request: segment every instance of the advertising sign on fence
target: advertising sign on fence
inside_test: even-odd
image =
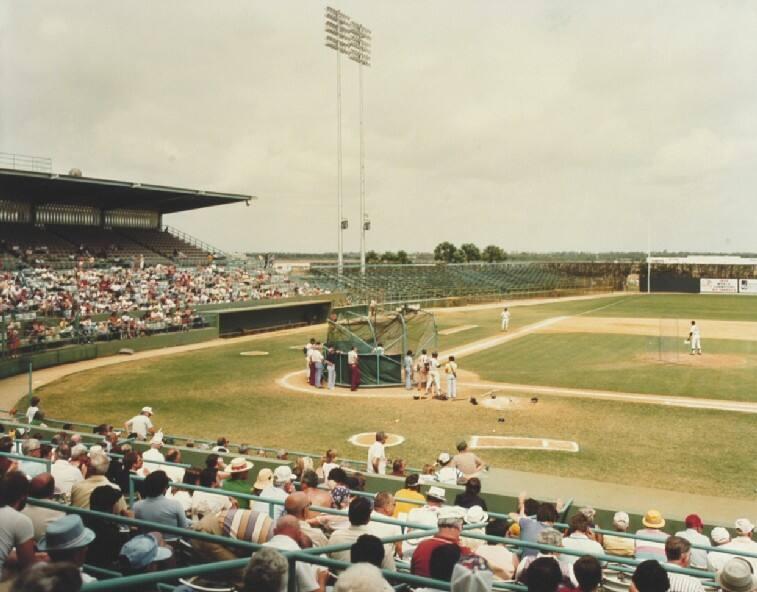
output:
[[[739,279],[739,293],[744,294],[753,295],[757,295],[757,279]]]
[[[700,278],[700,293],[738,293],[738,289],[739,281],[736,279],[724,279]]]

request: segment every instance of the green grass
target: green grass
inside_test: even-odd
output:
[[[77,373],[37,390],[48,416],[94,423],[108,422],[120,425],[146,404],[155,407],[155,423],[167,432],[214,439],[221,435],[260,446],[319,452],[335,446],[344,457],[363,459],[367,450],[346,443],[351,434],[382,429],[404,435],[408,440],[390,452],[416,466],[432,461],[442,449],[450,450],[461,437],[490,434],[547,437],[577,441],[582,448],[579,454],[526,451],[483,451],[482,457],[495,466],[565,476],[739,498],[751,497],[753,484],[742,478],[742,467],[753,466],[757,434],[753,415],[615,402],[540,397],[540,404],[515,407],[506,413],[464,403],[386,399],[341,399],[288,391],[274,384],[277,377],[304,366],[301,352],[288,347],[302,345],[307,335],[267,336],[245,343],[230,341],[228,346],[139,361]],[[629,360],[647,348],[644,337],[605,335],[549,335],[532,335],[462,360],[462,368],[480,371],[485,378],[538,383],[657,392],[672,391],[685,395],[748,398],[755,390],[755,370],[699,373],[699,369],[656,367],[657,377],[649,384]],[[499,309],[437,315],[440,328],[476,323],[480,327],[440,339],[442,350],[499,333]],[[627,300],[620,298],[513,308],[513,329],[554,316],[584,312],[618,301],[600,314],[630,306]],[[739,352],[745,345],[741,342],[707,340],[707,352]],[[241,357],[239,351],[265,350],[269,357]],[[504,425],[496,420],[505,415]]]
[[[632,335],[574,333],[532,334],[461,359],[461,367],[477,373],[484,380],[524,384],[596,389],[655,394],[751,401],[757,400],[757,342],[709,339],[705,345],[707,355],[737,356],[744,359],[744,367],[694,367],[686,365],[688,355],[682,343],[680,356],[683,363],[676,363],[676,355],[672,350],[663,354],[663,362],[659,361],[658,338]],[[666,340],[668,349],[675,348],[674,338]]]
[[[618,304],[589,314],[593,316],[670,318],[727,320],[738,321],[752,321],[757,322],[757,297],[733,295],[703,294],[654,294],[650,295],[640,295],[623,298]]]

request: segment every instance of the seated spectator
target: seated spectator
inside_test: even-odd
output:
[[[217,514],[222,510],[229,510],[233,506],[232,501],[228,496],[202,491],[195,491],[192,497],[191,513],[193,521],[198,521],[208,514]],[[200,486],[215,489],[219,488],[217,469],[209,468],[205,468],[200,473]]]
[[[287,589],[288,577],[288,563],[285,557],[276,549],[264,547],[253,553],[248,564],[245,568],[243,576],[243,586],[240,592],[279,592]]]
[[[438,455],[437,461],[439,468],[436,473],[436,479],[439,483],[449,485],[456,485],[464,480],[464,476],[462,472],[453,465],[452,458],[447,452],[443,452]]]
[[[312,470],[305,470],[301,478],[301,490],[308,498],[312,506],[327,508],[331,508],[333,504],[330,493],[318,488],[319,479],[316,473]],[[322,513],[308,508],[308,518],[312,518]]]
[[[105,476],[108,471],[110,462],[107,456],[103,453],[95,453],[91,455],[87,478],[72,487],[71,504],[76,507],[90,509],[90,497],[95,488],[104,485],[110,486],[120,490],[117,485],[112,484]],[[113,513],[131,517],[124,498],[122,494],[118,499],[113,508]]]
[[[733,556],[732,554],[713,551],[708,551],[708,570],[716,572],[720,571],[724,566]],[[714,527],[711,532],[711,538],[714,547],[720,547],[725,545],[730,542],[731,539],[729,531],[723,527]]]
[[[435,549],[442,546],[452,546],[457,547],[460,554],[470,554],[470,549],[461,545],[460,538],[463,526],[464,510],[453,506],[441,507],[437,515],[438,532],[430,538],[419,543],[413,554],[411,562],[411,574],[428,577],[431,575],[430,567],[430,558]]]
[[[589,522],[585,514],[579,512],[571,517],[570,522],[570,535],[563,538],[563,547],[575,551],[579,551],[586,554],[602,555],[604,552],[602,546],[593,538],[593,534],[589,527]],[[579,556],[563,553],[560,559],[563,563],[572,564],[577,560]]]
[[[547,557],[539,557],[531,561],[525,574],[523,579],[528,589],[528,592],[557,592],[558,588],[563,580],[563,575],[557,562]]]
[[[35,540],[39,540],[44,536],[47,526],[52,522],[64,516],[64,512],[39,506],[27,504],[22,513],[31,519],[34,529],[34,536]],[[48,501],[52,501],[55,494],[55,481],[50,473],[43,473],[33,478],[30,482],[29,497]]]
[[[224,481],[221,489],[235,493],[239,493],[250,494],[252,489],[248,481],[249,471],[254,466],[253,463],[241,457],[237,457],[232,460],[227,469],[230,474],[230,478]],[[235,498],[237,502],[238,507],[242,509],[249,509],[251,500],[239,498]]]
[[[485,558],[496,580],[511,580],[518,564],[518,559],[517,555],[511,552],[503,543],[491,541],[486,541],[485,544],[481,544],[476,548],[475,553]],[[489,536],[504,538],[506,534],[507,524],[503,519],[495,519],[488,523],[485,530],[485,534]]]
[[[63,442],[57,445],[55,452],[55,460],[51,467],[51,473],[55,480],[56,486],[59,490],[66,498],[70,498],[72,488],[74,484],[82,481],[84,477],[79,467],[75,466],[70,463],[71,455],[71,448],[67,443]]]
[[[483,535],[485,526],[488,522],[489,518],[488,514],[479,506],[472,506],[466,510],[464,521],[466,527],[465,534],[468,535],[470,534]],[[478,538],[463,536],[462,543],[474,552],[481,545],[485,542]],[[476,529],[471,527],[477,525]]]
[[[193,490],[183,489],[174,486],[170,491],[166,493],[166,497],[174,499],[180,502],[185,515],[190,516],[193,496]],[[200,471],[194,468],[190,468],[185,471],[183,476],[182,483],[188,485],[199,486]]]
[[[703,524],[701,518],[696,514],[691,514],[685,517],[685,530],[676,533],[676,535],[685,539],[694,544],[706,546],[711,546],[711,541],[706,535],[702,534],[703,528]],[[698,549],[692,548],[690,562],[692,568],[703,569],[707,569],[707,551],[704,549]]]
[[[302,531],[310,540],[313,547],[324,547],[328,544],[328,540],[322,530],[313,526],[307,521],[308,515],[308,509],[311,503],[304,492],[294,492],[287,497],[284,506],[286,514],[293,516],[298,519]]]
[[[35,418],[36,414],[40,410],[39,406],[41,399],[37,396],[32,396],[30,400],[30,404],[25,413],[27,423],[31,424]]]
[[[182,483],[184,478],[185,469],[181,467],[168,465],[164,465],[160,468],[165,471],[171,482],[178,483]],[[170,463],[179,464],[181,463],[181,453],[179,449],[175,448],[171,448],[165,452],[165,460]]]
[[[287,551],[297,551],[302,549],[305,542],[297,519],[292,516],[284,515],[276,523],[275,534],[265,546]],[[299,592],[324,592],[328,571],[324,569],[314,569],[312,565],[298,561],[295,567],[297,582],[297,588]]]
[[[375,495],[373,505],[373,510],[371,514],[371,521],[368,525],[368,529],[372,534],[381,539],[388,537],[397,537],[402,535],[403,531],[400,525],[380,521],[375,519],[389,519],[393,517],[395,506],[394,496],[391,493],[385,492],[379,492]],[[395,569],[394,556],[402,557],[402,541],[385,543],[385,555],[387,558],[388,569]]]
[[[637,565],[631,580],[630,592],[667,592],[670,588],[670,583],[668,573],[655,558],[650,560],[646,560]]]
[[[87,563],[107,569],[114,569],[122,546],[129,538],[129,529],[122,529],[120,525],[106,518],[91,516],[83,516],[84,525],[94,532],[96,543],[90,546],[87,555]],[[94,489],[90,498],[90,509],[105,514],[113,514],[113,509],[121,495],[120,491],[109,485],[103,485]]]
[[[284,502],[290,493],[294,492],[294,487],[292,483],[294,476],[290,468],[284,464],[276,468],[273,475],[273,484],[262,490],[260,494],[261,497]],[[273,504],[273,519],[276,520],[283,514],[284,510],[283,502],[280,504]],[[269,503],[263,502],[255,502],[261,512],[269,512]]]
[[[430,486],[426,494],[426,504],[421,507],[415,507],[407,516],[407,522],[415,524],[426,525],[433,527],[438,521],[438,514],[446,501],[446,493],[444,489],[436,486]],[[417,546],[423,541],[431,537],[417,537],[403,541],[403,556],[409,556],[413,554]],[[411,527],[406,530],[412,534],[415,529]],[[462,515],[464,510],[460,509]]]
[[[451,586],[450,588],[451,592],[490,592],[492,589],[494,576],[489,566],[485,560],[478,556],[472,556],[462,556],[454,568],[452,574],[450,582]]]
[[[215,469],[218,471],[217,477],[220,484],[222,482],[230,477],[230,473],[226,469],[225,463],[222,457],[216,453],[211,453],[206,457],[205,462],[206,468]]]
[[[383,577],[378,568],[368,563],[359,563],[349,567],[340,575],[334,588],[334,592],[391,592],[393,589]]]
[[[79,592],[83,583],[81,573],[77,566],[71,563],[48,563],[42,562],[36,564],[24,572],[17,578],[13,582],[10,592]]]
[[[722,592],[752,592],[757,590],[757,579],[750,564],[745,558],[739,557],[733,557],[725,564],[723,568],[716,576],[716,580]]]
[[[552,551],[538,550],[536,555],[524,556],[517,567],[515,575],[516,579],[525,583],[525,575],[531,563],[540,558],[546,558],[556,563],[562,574],[562,582],[567,586],[575,585],[572,564],[566,563],[560,561],[561,553],[558,551]],[[536,542],[543,545],[549,545],[555,547],[562,547],[563,543],[563,538],[561,533],[553,528],[548,528],[541,531],[538,536]]]
[[[396,518],[403,514],[407,515],[413,509],[422,506],[426,498],[420,491],[419,474],[411,474],[406,477],[404,487],[395,493],[395,498],[396,502],[394,516]],[[412,500],[422,503],[413,504]]]
[[[336,468],[340,468],[339,464],[336,461],[338,453],[337,449],[328,449],[319,466],[316,470],[316,472],[321,480],[325,482],[328,481],[331,470]]]
[[[168,489],[169,481],[165,471],[160,470],[150,473],[144,480],[144,499],[134,504],[134,514],[137,519],[180,528],[188,528],[189,524],[180,501],[173,499],[166,498],[165,494]],[[168,542],[177,540],[179,535],[171,534],[166,534],[164,539]]]
[[[157,432],[152,437],[150,441],[150,448],[143,452],[142,457],[144,464],[144,468],[147,473],[154,471],[163,469],[163,462],[165,462],[165,457],[160,451],[163,445],[163,432]]]
[[[218,437],[216,444],[212,449],[212,451],[221,454],[229,454],[229,440],[224,437]]]
[[[488,510],[485,500],[479,495],[481,490],[481,482],[477,477],[472,477],[465,482],[465,491],[457,495],[455,499],[455,505],[465,508],[469,508],[473,506],[480,506],[484,511]]]
[[[735,521],[735,526],[736,534],[729,543],[722,545],[722,549],[728,549],[739,552],[745,551],[751,553],[757,553],[757,543],[752,540],[752,534],[754,527],[750,520],[744,518],[740,518]],[[756,574],[757,572],[757,558],[749,557],[747,559],[752,566]]]
[[[258,496],[266,488],[272,485],[273,479],[273,471],[268,468],[264,468],[259,471],[254,484],[252,488],[252,494]]]
[[[458,452],[452,459],[455,467],[462,473],[465,480],[475,477],[478,477],[485,468],[485,463],[474,453],[469,450],[468,445],[466,441],[459,441],[456,447]]]
[[[666,523],[660,512],[656,510],[648,510],[641,521],[645,528],[637,530],[636,534],[646,537],[650,537],[661,542],[650,541],[639,539],[635,539],[635,558],[643,560],[650,559],[654,559],[661,562],[665,562],[665,540],[670,536],[661,530]]]
[[[602,567],[599,561],[593,556],[588,555],[578,558],[573,564],[573,570],[575,579],[578,584],[578,588],[580,592],[598,592],[602,583]]]
[[[295,463],[295,467],[293,471],[297,481],[301,481],[303,473],[308,470],[313,470],[313,462],[310,457],[304,456],[306,457],[298,457]]]
[[[392,462],[392,468],[391,475],[399,477],[406,477],[406,462],[402,459],[394,459]]]
[[[369,523],[371,518],[372,506],[371,502],[367,498],[361,497],[355,497],[351,502],[349,506],[348,514],[350,525],[347,529],[336,530],[329,539],[329,546],[336,545],[353,544],[362,534],[374,534],[369,527]],[[346,561],[350,561],[350,550],[336,551],[329,554],[332,559]],[[394,562],[391,553],[389,557],[384,556],[383,568],[388,569],[394,569]]]
[[[384,546],[380,539],[374,535],[364,534],[359,537],[352,546],[350,550],[350,562],[354,564],[363,562],[372,564],[381,570],[385,555]]]
[[[75,514],[69,514],[52,523],[48,526],[44,537],[38,541],[37,546],[39,551],[47,553],[51,562],[56,563],[64,562],[76,565],[80,570],[85,562],[89,545],[95,538],[95,532],[85,527],[80,516]],[[83,583],[96,581],[96,579],[81,571]]]
[[[673,565],[678,567],[687,568],[690,566],[690,559],[691,543],[682,537],[672,536],[665,541],[665,551],[668,565]],[[670,584],[670,592],[704,592],[704,588],[699,580],[691,576],[684,574],[669,571],[668,576]]]
[[[541,532],[546,529],[551,528],[558,518],[558,511],[556,505],[547,502],[543,502],[538,505],[535,519],[522,515],[519,521],[520,529],[520,540],[528,542],[538,542],[538,537]],[[529,548],[524,548],[522,552],[522,557],[535,557],[538,553],[537,549]],[[520,505],[524,508],[524,500]]]
[[[633,557],[635,552],[635,540],[630,537],[624,537],[605,534],[603,537],[603,546],[606,553],[626,557]],[[614,514],[613,521],[613,531],[623,533],[627,532],[630,522],[630,518],[626,512],[619,511]]]
[[[438,580],[450,582],[455,567],[462,554],[460,548],[454,545],[443,545],[434,549],[430,555],[429,564],[429,573],[428,577]],[[417,588],[415,592],[436,592],[437,589],[431,588]]]
[[[35,550],[34,527],[29,517],[21,513],[26,503],[29,491],[29,481],[23,473],[17,471],[13,471],[6,474],[0,482],[0,578],[2,578],[7,568],[13,566],[22,571],[31,565],[35,559]]]
[[[29,460],[22,460],[19,464],[19,470],[26,474],[29,479],[47,471],[46,463]],[[22,441],[22,455],[39,459],[41,459],[42,454],[40,441],[35,438],[29,438]]]
[[[0,456],[0,479],[7,473],[18,469],[18,463],[14,460],[4,456]],[[7,453],[13,453],[14,440],[8,436],[3,436],[0,440],[0,452]]]
[[[126,576],[152,572],[158,570],[158,564],[171,558],[173,553],[169,547],[161,546],[155,535],[151,534],[137,535],[122,546],[119,556],[119,564],[121,573]],[[136,592],[151,592],[159,590],[156,584],[142,584],[138,586],[126,589]]]

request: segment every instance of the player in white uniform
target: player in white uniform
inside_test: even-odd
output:
[[[690,329],[689,338],[691,349],[690,355],[696,354],[701,355],[702,353],[700,332],[699,328],[694,320],[692,320]]]
[[[508,309],[506,306],[501,314],[501,331],[507,331],[509,327],[510,318],[510,314]]]

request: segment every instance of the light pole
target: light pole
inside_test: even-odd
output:
[[[350,19],[343,12],[327,6],[325,16],[326,46],[336,51],[337,77],[337,171],[338,178],[337,183],[338,213],[338,273],[340,277],[343,272],[343,232],[347,227],[347,221],[343,217],[343,196],[342,187],[343,183],[342,168],[341,106],[341,74],[340,57],[342,53],[349,54],[350,48]]]
[[[365,211],[365,154],[363,125],[364,121],[363,100],[363,66],[370,66],[370,55],[371,31],[357,22],[352,22],[352,34],[349,57],[358,64],[359,76],[359,102],[360,124],[359,128],[360,138],[360,228],[361,235],[360,248],[360,271],[364,276],[366,269],[365,233],[370,227],[370,223],[367,219]]]

